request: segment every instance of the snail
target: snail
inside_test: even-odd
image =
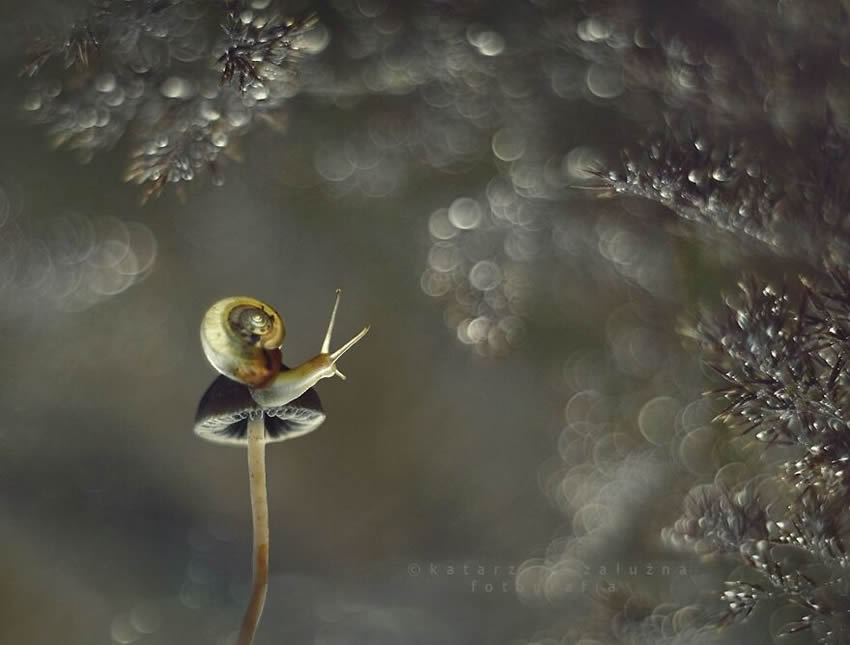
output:
[[[201,344],[207,360],[220,373],[201,398],[193,429],[198,436],[214,442],[247,446],[253,531],[253,581],[251,598],[240,629],[238,645],[251,645],[264,607],[268,583],[269,530],[265,466],[265,443],[298,437],[316,429],[327,418],[313,386],[321,379],[336,376],[346,379],[336,366],[339,358],[367,334],[369,324],[339,349],[330,352],[330,344],[341,292],[338,288],[328,327],[319,354],[294,368],[288,368],[282,361],[281,347],[286,336],[283,318],[269,305],[250,297],[230,297],[216,302],[208,309],[201,323]]]

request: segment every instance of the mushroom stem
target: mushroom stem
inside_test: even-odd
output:
[[[249,477],[254,541],[253,546],[253,582],[250,602],[245,612],[238,639],[238,645],[250,645],[253,641],[264,607],[268,585],[268,566],[269,532],[267,494],[265,466],[265,431],[263,415],[259,414],[249,419],[247,428]]]

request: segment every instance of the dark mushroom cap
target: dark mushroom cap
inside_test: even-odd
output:
[[[253,399],[248,387],[222,375],[217,377],[204,394],[199,404],[195,420],[194,431],[198,436],[211,441],[236,445],[247,443],[247,421],[257,415],[264,415],[265,441],[272,442],[293,438],[314,431],[326,418],[318,395],[312,387],[295,400],[283,406],[262,409]]]

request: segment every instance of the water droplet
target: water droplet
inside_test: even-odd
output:
[[[586,83],[589,91],[594,95],[600,98],[607,99],[614,98],[620,95],[625,89],[622,71],[618,68],[603,65],[596,63],[592,63],[589,67],[586,74]]]
[[[514,161],[522,157],[526,148],[526,140],[523,134],[519,130],[506,128],[495,133],[492,140],[492,149],[495,156],[503,161]]]
[[[449,208],[448,215],[449,219],[453,225],[460,229],[472,229],[477,227],[481,222],[483,215],[481,206],[476,200],[467,197],[463,197],[455,200]]]
[[[488,260],[482,260],[475,264],[470,271],[469,277],[470,283],[473,287],[482,291],[488,291],[497,288],[502,280],[502,273],[500,268],[495,262]]]
[[[172,76],[165,79],[160,86],[160,91],[166,98],[183,99],[191,97],[195,93],[195,89],[192,83],[182,77]]]

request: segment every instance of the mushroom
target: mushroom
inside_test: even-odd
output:
[[[369,331],[368,325],[338,350],[330,353],[329,348],[341,292],[339,288],[320,354],[294,368],[288,368],[281,361],[281,347],[285,334],[283,320],[275,310],[260,301],[245,297],[227,298],[216,303],[208,310],[201,325],[201,342],[207,359],[220,373],[200,400],[193,429],[198,436],[214,442],[235,445],[247,445],[253,532],[253,581],[251,598],[243,619],[237,645],[251,645],[264,607],[268,584],[269,533],[265,457],[265,443],[294,438],[315,430],[326,418],[319,397],[313,387],[319,380],[337,375],[345,378],[336,366],[337,360]]]

